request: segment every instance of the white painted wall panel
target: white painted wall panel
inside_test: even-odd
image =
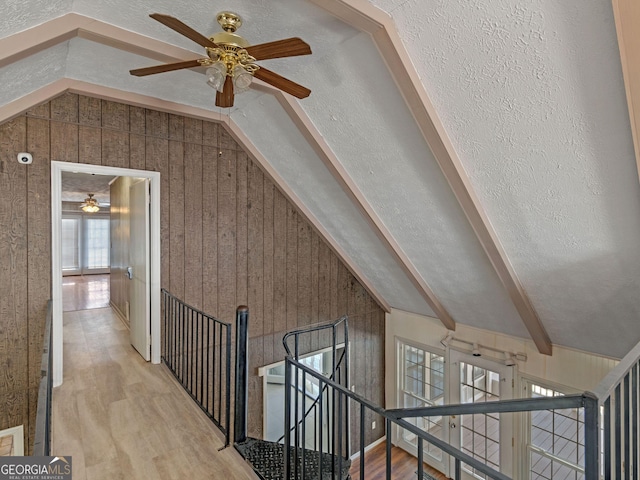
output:
[[[526,377],[545,381],[579,391],[592,390],[619,361],[609,357],[591,354],[587,352],[554,345],[553,356],[539,354],[533,342],[510,336],[471,327],[460,325],[454,333],[455,338],[514,353],[521,352],[527,354],[527,361],[517,361],[518,377]],[[444,349],[440,342],[448,332],[437,319],[413,314],[393,309],[387,316],[385,344],[386,358],[386,408],[394,408],[396,404],[395,392],[396,388],[396,337],[407,339],[435,349]],[[467,346],[459,342],[454,345],[463,348]],[[496,359],[501,356],[496,352]]]

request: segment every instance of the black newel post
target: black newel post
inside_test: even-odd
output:
[[[236,367],[235,406],[234,433],[234,439],[235,443],[243,443],[247,440],[248,404],[248,307],[244,306],[238,306],[236,314]]]

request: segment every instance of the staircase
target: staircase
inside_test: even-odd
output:
[[[349,473],[351,463],[350,459],[341,459],[334,455],[301,448],[290,447],[289,457],[290,461],[289,470],[291,474],[288,479],[285,475],[285,448],[283,444],[248,437],[245,442],[235,445],[237,449],[262,480],[288,480],[292,479],[317,480],[325,480],[339,478],[345,480],[350,478]]]

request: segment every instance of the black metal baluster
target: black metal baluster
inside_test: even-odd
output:
[[[195,364],[194,366],[197,350],[195,347],[196,343],[194,343],[194,332],[197,336],[197,332],[194,326],[195,325],[194,320],[194,310],[190,308],[190,325],[189,327],[191,332],[191,336],[189,346],[191,353],[190,355],[191,359],[190,378],[189,382],[190,386],[190,390],[193,394],[193,382],[194,372]]]
[[[201,377],[201,373],[203,369],[203,352],[200,346],[202,337],[202,331],[201,326],[203,314],[199,313],[196,316],[196,350],[198,351],[198,355],[196,357],[196,389],[198,393],[197,397],[200,404],[202,404],[202,385],[198,377],[202,378]]]
[[[223,367],[222,360],[221,351],[223,340],[223,334],[222,325],[219,325],[219,330],[218,335],[220,344],[220,348],[217,350],[219,355],[218,360],[218,384],[217,388],[218,394],[218,418],[220,422],[222,418],[222,401],[223,395],[222,388],[222,384],[223,376],[222,378]],[[246,355],[248,356],[248,346]]]
[[[605,401],[604,408],[604,462],[605,466],[604,473],[605,480],[611,480],[611,459],[612,455],[611,446],[611,399],[610,397]]]
[[[173,342],[173,348],[172,353],[171,366],[172,370],[175,374],[177,370],[177,360],[178,338],[177,313],[176,300],[172,297],[171,304],[172,313],[171,316],[172,320]]]
[[[291,374],[292,366],[290,362],[290,357],[286,357],[285,362],[285,420],[284,455],[284,476],[285,480],[290,480],[291,476],[291,437],[290,433],[291,429],[291,393],[292,385]]]
[[[625,466],[624,471],[624,480],[630,480],[630,470],[631,464],[630,459],[631,455],[630,444],[630,400],[629,395],[630,383],[629,372],[624,378],[623,386],[624,412],[624,455],[623,462]]]
[[[595,480],[599,479],[599,467],[600,461],[599,438],[600,434],[599,427],[599,416],[600,412],[597,398],[590,396],[584,396],[584,432],[585,458],[584,462],[585,474],[585,480]]]
[[[302,426],[301,430],[302,434],[302,450],[301,454],[302,470],[302,479],[306,478],[306,461],[305,463],[306,455],[306,392],[306,373],[304,370],[302,373]]]
[[[350,388],[350,381],[349,358],[349,337],[348,320],[345,316],[344,321],[344,336],[345,334],[344,356],[345,380],[344,387],[348,389]],[[350,435],[350,428],[348,428],[350,416],[350,406],[348,400],[345,410],[345,415],[347,427],[345,434],[345,439],[347,456],[350,457],[351,452]]]
[[[622,456],[621,433],[622,432],[621,425],[621,388],[619,383],[615,389],[614,407],[615,423],[614,431],[615,437],[615,479],[620,480],[622,477]]]
[[[207,358],[206,367],[206,373],[205,377],[206,385],[206,410],[209,415],[211,415],[210,404],[210,394],[211,382],[210,375],[211,377],[210,365],[211,367],[210,352],[211,340],[210,323],[211,323],[210,319],[207,319],[206,326],[206,354]]]
[[[323,434],[323,413],[324,393],[323,388],[324,390],[323,381],[319,379],[319,417],[320,421],[319,434],[320,453],[319,470],[319,479],[323,479],[323,466],[322,457],[324,450],[323,441],[324,443]]]
[[[392,452],[391,433],[390,435],[391,429],[391,420],[387,418],[386,423],[386,480],[391,480],[392,466]]]
[[[186,347],[185,324],[185,307],[183,303],[180,310],[181,322],[181,336],[182,340],[181,351],[181,382],[184,387],[185,383],[185,376],[186,366],[185,357],[186,359],[185,351]]]
[[[365,418],[365,406],[361,402],[360,407],[360,441],[359,445],[360,449],[360,480],[365,480]]]
[[[636,480],[638,479],[638,435],[638,362],[632,367],[632,381],[631,392],[632,406],[631,410],[632,416],[631,422],[632,426],[632,437],[633,441],[632,450],[632,463],[633,469],[632,474],[632,478]]]
[[[295,436],[294,445],[294,478],[298,480],[299,470],[298,460],[299,438],[299,390],[299,372],[296,366],[295,373],[296,373],[294,381],[295,387],[295,398],[294,407],[295,411],[294,416],[294,438]],[[295,335],[295,360],[299,362],[299,335]]]
[[[237,310],[236,315],[236,373],[235,406],[234,439],[236,443],[245,442],[247,437],[247,428],[248,380],[248,367],[249,363],[248,356],[248,308],[244,306],[240,306]]]
[[[335,455],[337,442],[336,435],[336,390],[332,386],[331,390],[332,394],[331,411],[331,454],[332,478],[336,478],[335,465]],[[336,368],[337,364],[336,353],[337,333],[335,324],[332,329],[332,365],[331,376],[335,381]]]
[[[231,349],[231,330],[229,325],[225,326],[226,334],[226,365],[225,394],[226,403],[225,412],[226,417],[225,426],[225,431],[226,445],[229,445],[230,441],[230,389],[231,367],[231,357],[230,353]]]
[[[343,462],[342,455],[343,457],[342,446],[342,442],[343,436],[342,438],[343,429],[342,414],[343,402],[342,400],[343,396],[341,392],[338,392],[338,417],[339,421],[338,426],[338,437],[339,441],[338,452],[338,474],[340,479],[342,479],[342,472]]]
[[[418,479],[421,480],[424,478],[424,472],[423,457],[424,453],[423,449],[424,449],[423,441],[422,437],[418,437]]]

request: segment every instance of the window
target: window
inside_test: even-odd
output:
[[[100,269],[109,267],[109,244],[110,240],[109,231],[110,218],[85,218],[85,239],[87,246],[87,256],[86,269]]]
[[[527,446],[529,465],[529,479],[534,480],[546,480],[554,478],[560,478],[570,480],[584,479],[584,420],[583,409],[573,409],[531,411],[529,425],[529,436]],[[527,384],[529,396],[534,398],[562,396],[564,392],[532,383]]]
[[[79,254],[80,249],[79,228],[81,217],[75,217],[63,218],[61,226],[62,254],[62,267],[63,271],[78,270],[81,268]]]
[[[63,275],[75,275],[95,273],[108,273],[110,265],[110,215],[94,214],[89,215],[83,214],[64,214],[61,222],[62,258],[62,265]]]

